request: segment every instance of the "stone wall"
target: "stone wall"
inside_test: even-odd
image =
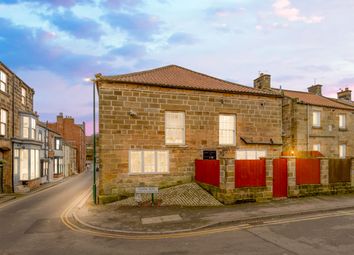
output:
[[[320,176],[321,184],[296,185],[296,157],[288,157],[288,197],[300,197],[309,196],[324,195],[341,194],[354,192],[354,183],[346,182],[341,182],[329,184],[328,180],[329,176],[328,158],[324,158],[320,159]],[[353,161],[352,164],[352,170],[351,177],[353,181]]]
[[[34,90],[27,85],[18,77],[10,70],[4,65],[0,61],[0,70],[4,72],[7,76],[6,92],[0,91],[0,108],[7,111],[7,121],[6,134],[4,137],[0,137],[0,143],[2,150],[0,150],[0,159],[5,160],[3,176],[3,186],[4,192],[13,192],[12,177],[13,162],[12,157],[12,147],[11,138],[20,138],[20,112],[33,112],[33,104]],[[26,103],[22,105],[21,98],[21,88],[24,88],[26,91]]]
[[[269,143],[270,139],[277,143],[281,143],[281,98],[241,94],[233,94],[204,91],[187,90],[127,84],[99,83],[99,114],[100,124],[99,128],[100,144],[99,148],[100,158],[100,173],[99,195],[110,195],[126,193],[132,193],[137,185],[156,185],[160,187],[165,187],[181,183],[193,181],[194,175],[194,159],[202,159],[202,150],[207,149],[216,150],[218,159],[225,157],[235,158],[235,149],[262,149],[267,151],[267,156],[276,157],[280,155],[282,145],[275,145],[245,144],[240,137],[249,137],[261,143]],[[162,175],[130,175],[128,169],[128,154],[130,149],[163,149],[169,151],[170,163],[170,173]],[[171,146],[165,145],[164,113],[169,110],[185,112],[185,146]],[[237,135],[236,146],[219,146],[218,139],[218,115],[223,114],[234,114],[238,117],[236,131]],[[136,116],[129,116],[130,111],[136,112]]]
[[[301,151],[313,151],[313,144],[321,144],[320,152],[327,157],[339,157],[339,144],[347,144],[347,157],[354,157],[354,135],[354,116],[350,110],[344,110],[332,108],[307,105],[301,104],[292,99],[284,98],[283,103],[283,111],[284,151],[294,150]],[[321,114],[321,127],[317,128],[312,126],[312,113],[318,110]],[[346,114],[347,128],[343,130],[339,129],[339,114]]]

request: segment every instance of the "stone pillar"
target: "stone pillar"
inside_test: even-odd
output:
[[[220,189],[223,190],[229,191],[234,189],[235,185],[235,159],[233,158],[220,158]]]
[[[320,184],[323,185],[328,185],[329,183],[329,162],[328,158],[320,158]]]
[[[354,158],[352,158],[351,163],[351,185],[353,188],[354,184]]]
[[[264,160],[266,160],[265,164],[266,168],[266,187],[267,191],[265,195],[268,197],[272,198],[273,196],[273,158],[267,158]]]
[[[225,187],[226,191],[232,191],[235,187],[235,159],[233,158],[227,158],[226,160],[225,158],[226,165],[225,170],[226,168],[225,175]]]
[[[280,158],[285,158],[287,159],[288,177],[288,196],[290,197],[294,196],[298,196],[299,192],[296,185],[296,157],[292,156],[285,156],[287,157],[282,157]]]
[[[221,158],[219,159],[220,165],[220,189],[222,190],[226,190],[226,173],[227,159]]]

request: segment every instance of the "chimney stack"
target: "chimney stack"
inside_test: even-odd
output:
[[[351,93],[352,91],[348,89],[350,88],[345,88],[345,90],[343,90],[341,89],[338,93],[337,91],[337,95],[338,99],[342,99],[344,100],[351,101]]]
[[[314,85],[310,86],[312,87],[308,87],[308,92],[313,94],[322,96],[322,85],[318,84]]]
[[[271,89],[271,75],[262,73],[261,72],[258,78],[254,80],[254,88],[260,89],[262,90],[267,89]]]

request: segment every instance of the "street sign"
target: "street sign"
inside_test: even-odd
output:
[[[154,194],[158,193],[158,187],[136,187],[135,189],[135,193],[146,194]]]

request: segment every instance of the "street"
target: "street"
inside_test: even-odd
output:
[[[0,254],[133,254],[158,254],[162,255],[175,254],[353,254],[354,246],[354,215],[346,215],[342,216],[289,221],[285,220],[283,224],[267,225],[256,225],[246,229],[196,236],[173,238],[166,238],[155,240],[127,240],[118,238],[100,237],[73,231],[66,227],[60,220],[60,215],[70,204],[91,187],[92,171],[87,171],[53,187],[17,200],[0,205]]]

